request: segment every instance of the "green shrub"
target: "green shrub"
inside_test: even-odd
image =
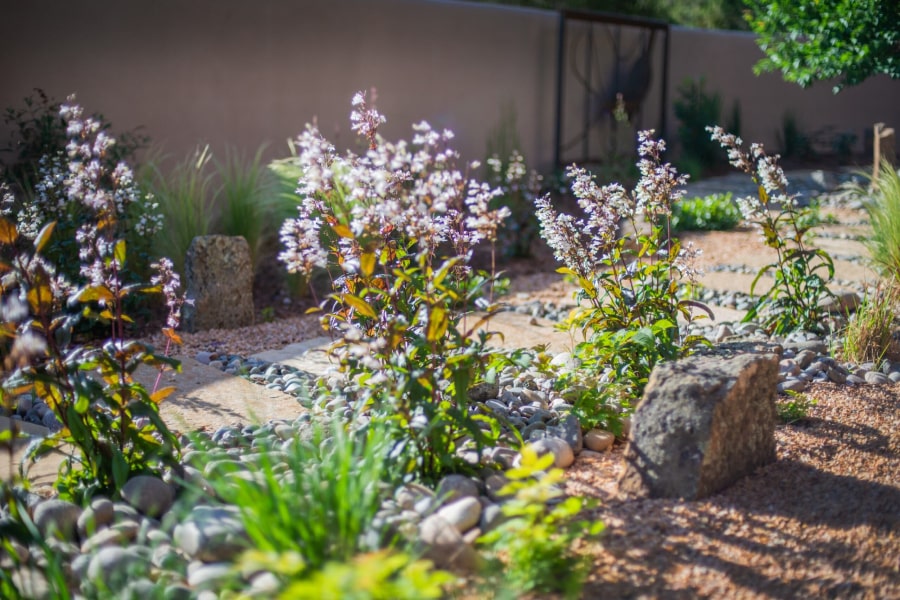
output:
[[[219,186],[214,198],[218,216],[212,229],[217,233],[232,236],[242,236],[249,244],[252,267],[256,270],[263,254],[267,249],[272,249],[277,241],[276,231],[284,219],[277,220],[279,197],[269,171],[262,162],[263,145],[252,158],[248,159],[232,148],[227,149],[223,161],[215,161],[216,173]]]
[[[242,521],[255,550],[280,554],[296,552],[303,558],[302,576],[323,568],[328,562],[349,560],[359,552],[376,550],[383,539],[366,535],[380,507],[392,472],[388,457],[392,444],[385,427],[377,425],[355,434],[346,430],[346,426],[335,420],[330,424],[310,424],[308,434],[298,435],[293,444],[272,459],[267,452],[257,453],[253,479],[236,478],[228,472],[210,476],[209,481],[221,500],[240,509]]]
[[[324,303],[323,325],[341,336],[334,349],[351,384],[348,401],[353,406],[371,408],[375,416],[391,426],[397,444],[395,461],[411,476],[436,482],[443,473],[471,468],[460,455],[463,444],[470,443],[479,450],[495,442],[501,429],[494,418],[471,412],[468,388],[482,380],[491,357],[486,348],[487,334],[475,334],[481,322],[458,309],[472,305],[477,297],[491,299],[493,275],[474,273],[468,263],[472,246],[479,241],[496,242],[499,225],[510,215],[508,209],[489,207],[495,192],[487,185],[467,180],[454,166],[456,154],[448,145],[452,133],[433,131],[426,122],[415,125],[412,143],[388,143],[376,131],[384,119],[359,92],[353,100],[352,128],[369,142],[367,155],[341,154],[311,125],[298,141],[301,172],[299,217],[286,221],[280,233],[285,249],[280,256],[290,271],[308,275],[326,270],[331,278],[333,292]]]
[[[524,258],[532,255],[531,246],[538,233],[538,226],[533,209],[534,199],[539,195],[541,187],[541,177],[534,171],[528,172],[523,156],[515,149],[506,161],[502,161],[497,154],[487,160],[488,170],[487,182],[498,192],[491,202],[491,208],[507,207],[510,213],[498,235],[498,243],[505,258]]]
[[[677,298],[678,282],[683,279],[693,283],[699,273],[693,262],[700,252],[691,245],[682,248],[678,240],[669,237],[671,205],[683,193],[676,189],[685,182],[670,165],[660,160],[666,143],[654,140],[647,131],[639,133],[640,179],[631,194],[618,184],[599,187],[587,171],[573,166],[569,170],[573,191],[587,218],[579,219],[556,212],[547,196],[535,202],[544,238],[564,265],[559,271],[573,277],[580,285],[576,298],[579,307],[570,314],[566,327],[583,332],[586,340],[576,346],[575,353],[582,367],[559,378],[560,387],[582,389],[575,399],[576,414],[586,423],[596,419],[600,410],[609,421],[606,426],[615,429],[617,414],[630,409],[631,400],[640,396],[654,366],[661,361],[671,360],[689,353],[697,344],[708,343],[700,336],[682,336],[677,323],[678,317],[693,320],[692,308],[708,309],[700,303]]]
[[[274,554],[255,551],[246,553],[242,558],[241,568],[248,572],[269,571],[289,582],[277,597],[281,600],[421,600],[445,597],[444,586],[455,579],[447,572],[435,570],[429,561],[419,560],[408,554],[392,550],[383,550],[356,555],[345,562],[329,562],[320,570],[310,573],[308,577],[297,577],[305,565],[297,553]]]
[[[0,521],[0,553],[5,563],[4,568],[0,570],[0,597],[10,600],[30,600],[43,591],[44,597],[50,597],[61,600],[67,600],[72,597],[67,584],[66,575],[69,570],[62,555],[48,543],[31,517],[27,504],[14,489],[10,482],[2,481],[0,485],[0,501],[8,512],[8,516]],[[38,572],[31,564],[36,555],[45,560],[44,567]]]
[[[81,204],[85,214],[94,217],[79,225],[77,237],[80,274],[86,283],[79,287],[70,284],[42,254],[51,240],[55,223],[51,221],[34,236],[29,250],[17,252],[12,260],[0,263],[4,275],[0,292],[3,309],[0,337],[6,347],[0,391],[6,409],[19,394],[29,392],[44,400],[63,427],[29,448],[30,459],[58,451],[66,444],[76,449],[68,454],[55,485],[61,497],[80,501],[100,492],[114,497],[132,474],[158,474],[178,464],[179,443],[159,416],[158,405],[171,389],[148,391],[132,378],[140,364],[177,366],[177,362],[154,354],[146,345],[125,339],[125,323],[130,319],[124,310],[125,299],[143,292],[164,292],[171,310],[169,327],[176,327],[180,300],[176,294],[178,282],[166,264],[159,264],[160,273],[152,285],[126,284],[121,277],[126,268],[127,246],[116,225],[121,192],[133,183],[129,167],[119,162],[112,172],[99,160],[112,143],[75,104],[59,108],[76,150],[64,165],[68,175],[64,189],[67,202]],[[76,345],[71,334],[81,319],[99,323],[108,331],[107,341]],[[0,245],[5,251],[19,243],[20,233],[13,223],[0,217]],[[70,304],[81,308],[77,313],[65,311]]]
[[[881,164],[878,180],[872,182],[873,193],[871,200],[864,204],[872,229],[872,235],[866,244],[876,267],[886,278],[900,279],[900,175],[894,166],[886,161]]]
[[[41,89],[35,87],[34,94],[23,99],[23,107],[6,107],[3,119],[11,134],[5,147],[0,150],[12,154],[12,158],[1,161],[2,177],[17,195],[30,197],[36,184],[41,178],[41,161],[46,157],[54,157],[66,153],[66,145],[69,140],[66,121],[59,115],[62,102],[49,96]],[[115,134],[116,142],[101,160],[108,169],[112,170],[118,162],[124,161],[134,165],[137,152],[146,147],[150,138],[134,130]],[[91,118],[106,135],[113,127],[102,115],[95,113]]]
[[[818,403],[805,394],[788,391],[788,399],[782,399],[780,398],[776,400],[776,411],[780,420],[786,424],[792,424],[807,418],[811,408]]]
[[[789,111],[784,113],[782,120],[781,130],[777,135],[777,140],[781,150],[781,155],[785,158],[808,159],[812,158],[815,153],[813,149],[812,136],[802,129],[795,114]]]
[[[698,172],[689,172],[691,176],[699,176],[705,170],[721,161],[715,146],[704,134],[704,128],[719,122],[721,117],[721,96],[717,93],[710,93],[705,90],[706,80],[701,78],[697,80],[685,80],[678,88],[678,97],[673,104],[676,117],[679,121],[678,136],[682,151],[679,161],[692,166]]]
[[[159,234],[155,236],[153,249],[156,255],[171,257],[176,272],[183,274],[186,253],[194,237],[210,234],[215,218],[215,211],[213,195],[213,173],[211,163],[212,157],[208,145],[197,149],[167,172],[162,169],[163,159],[150,160],[142,175],[145,187],[150,190],[164,218],[165,226]]]
[[[7,149],[13,156],[1,165],[0,180],[6,182],[9,192],[0,203],[0,214],[15,223],[19,238],[15,245],[8,246],[3,257],[9,261],[17,251],[25,249],[49,222],[56,223],[52,236],[42,251],[43,256],[55,265],[59,273],[75,284],[84,283],[79,262],[71,257],[78,255],[79,245],[75,237],[80,227],[89,226],[96,215],[80,200],[98,192],[97,183],[112,186],[117,196],[114,219],[109,222],[116,228],[114,235],[123,238],[129,247],[130,260],[127,270],[120,274],[127,283],[135,283],[150,276],[150,240],[161,230],[162,222],[155,205],[131,179],[131,169],[119,169],[120,163],[133,160],[135,153],[147,144],[147,139],[135,133],[123,133],[115,139],[108,133],[112,125],[96,114],[78,121],[99,141],[93,159],[103,168],[105,181],[93,183],[83,190],[70,190],[68,166],[71,162],[67,145],[75,132],[67,132],[71,122],[61,116],[62,103],[50,98],[37,88],[35,97],[25,98],[25,108],[7,108],[4,119],[13,131]]]
[[[272,214],[272,219],[277,225],[276,229],[287,220],[293,218],[297,215],[297,206],[300,199],[297,193],[298,183],[303,173],[293,140],[288,140],[290,156],[272,161],[267,165],[268,172],[274,183],[277,201]],[[308,296],[313,285],[306,275],[287,272],[285,281],[287,289],[292,297]],[[278,250],[279,244],[276,237],[276,255]]]
[[[502,256],[506,258],[526,258],[532,255],[531,246],[537,235],[537,223],[533,213],[533,200],[540,192],[542,178],[534,171],[528,171],[524,157],[519,150],[521,145],[517,129],[515,104],[510,102],[501,106],[499,123],[488,134],[486,159],[484,163],[484,178],[489,184],[500,192],[491,202],[493,208],[504,206],[509,208],[510,213],[502,229],[498,231],[498,243]]]
[[[732,229],[737,226],[741,219],[741,213],[732,200],[732,194],[729,192],[724,194],[713,194],[708,196],[682,200],[672,204],[671,226],[673,231],[708,230],[723,231]]]
[[[239,508],[244,528],[249,537],[248,547],[234,564],[235,587],[240,588],[241,574],[265,571],[273,573],[279,580],[278,598],[436,598],[442,595],[441,586],[453,579],[449,574],[434,569],[430,562],[418,560],[402,551],[389,548],[396,540],[389,531],[374,529],[375,516],[390,493],[397,474],[390,456],[394,443],[387,428],[377,422],[364,429],[349,431],[346,425],[336,418],[329,425],[313,420],[290,446],[271,459],[266,450],[250,458],[255,466],[253,478],[236,478],[230,473],[214,474],[208,479],[220,500]]]
[[[488,579],[507,593],[520,594],[534,592],[560,592],[566,598],[578,598],[589,567],[588,558],[573,551],[572,544],[577,539],[582,540],[599,535],[605,529],[601,521],[590,522],[576,518],[586,506],[581,499],[574,497],[563,498],[559,486],[564,476],[562,469],[549,469],[553,462],[552,453],[539,457],[529,445],[522,448],[521,466],[506,472],[506,476],[510,481],[499,493],[507,498],[502,505],[503,520],[499,526],[477,540],[488,551]]]

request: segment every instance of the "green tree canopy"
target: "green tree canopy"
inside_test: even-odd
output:
[[[756,72],[780,70],[785,79],[806,87],[817,81],[835,78],[840,78],[834,89],[836,93],[846,86],[853,86],[875,74],[886,74],[894,78],[900,78],[900,2],[896,0],[745,0],[750,10],[747,17],[751,30],[759,35],[758,42],[767,56],[754,66]]]

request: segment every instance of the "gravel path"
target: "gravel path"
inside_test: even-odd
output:
[[[900,408],[896,387],[815,385],[807,394],[818,401],[807,420],[776,429],[778,461],[721,493],[703,501],[685,502],[662,500],[627,501],[618,498],[615,481],[623,467],[621,446],[599,458],[579,460],[568,472],[568,492],[602,499],[594,515],[608,526],[600,546],[592,548],[594,567],[584,598],[900,598]]]
[[[173,353],[194,357],[200,352],[224,352],[245,356],[280,348],[324,335],[319,322],[319,317],[315,315],[305,315],[292,317],[235,329],[214,329],[192,333],[178,332],[184,344]],[[145,340],[162,350],[166,344],[164,336],[157,334]]]

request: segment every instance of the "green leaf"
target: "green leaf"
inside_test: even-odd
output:
[[[125,457],[121,451],[113,447],[112,470],[113,481],[116,489],[121,489],[127,481],[130,470],[129,466]]]
[[[0,447],[8,445],[12,442],[13,438],[13,429],[7,429],[0,432]]]
[[[630,335],[625,336],[625,340],[645,350],[655,349],[657,341],[652,329],[649,327],[642,327],[630,333]]]
[[[757,284],[764,274],[773,269],[777,269],[778,264],[772,263],[761,268],[751,283],[750,290],[752,296],[755,292],[755,288]]]
[[[69,405],[67,409],[67,425],[73,438],[81,449],[84,454],[91,456],[93,449],[93,438],[90,434],[86,426],[82,420],[82,416],[77,412],[74,405]]]
[[[79,415],[83,415],[88,409],[90,404],[89,398],[85,395],[79,395],[74,405],[74,409]]]

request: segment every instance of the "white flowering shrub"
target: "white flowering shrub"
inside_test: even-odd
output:
[[[495,243],[499,226],[509,214],[505,208],[490,208],[498,190],[469,178],[456,168],[458,154],[449,146],[451,131],[436,132],[425,122],[414,125],[412,141],[391,143],[379,137],[377,129],[385,118],[359,93],[353,98],[352,129],[366,139],[366,153],[340,155],[312,124],[296,142],[302,174],[297,191],[300,197],[299,216],[286,222],[280,231],[284,249],[280,256],[289,271],[309,275],[316,269],[326,269],[331,276],[333,292],[324,302],[324,325],[341,336],[335,347],[340,354],[345,371],[354,383],[351,401],[359,408],[370,408],[395,427],[400,460],[407,461],[408,470],[427,480],[464,466],[458,452],[466,438],[479,447],[495,439],[500,429],[488,416],[469,414],[468,388],[483,377],[490,357],[485,350],[486,335],[475,335],[479,323],[464,311],[476,298],[490,297],[493,275],[475,274],[469,264],[472,247],[479,242]]]
[[[774,285],[760,295],[745,317],[746,321],[760,319],[768,333],[785,334],[798,329],[815,332],[824,332],[826,311],[822,301],[834,297],[828,286],[834,278],[834,266],[832,258],[825,250],[815,247],[807,240],[808,234],[815,222],[798,202],[796,197],[787,193],[788,180],[778,163],[779,155],[769,156],[760,143],[751,143],[749,152],[743,149],[743,140],[717,126],[707,128],[713,141],[718,142],[726,151],[730,164],[749,175],[758,186],[758,195],[738,198],[737,203],[744,219],[756,226],[761,232],[764,243],[776,252],[776,260],[760,269],[751,286],[751,295],[763,276],[769,274],[774,275]]]
[[[32,117],[45,131],[41,144],[33,141],[35,124],[26,120],[23,114],[11,111],[6,121],[17,120],[28,152],[19,162],[5,166],[4,175],[19,193],[5,195],[0,201],[0,214],[15,223],[19,236],[18,248],[33,241],[48,223],[57,223],[42,255],[60,268],[60,273],[74,282],[84,282],[80,264],[70,259],[82,247],[76,238],[80,229],[91,226],[95,206],[105,205],[114,217],[108,222],[116,227],[116,236],[125,238],[131,249],[133,274],[122,274],[133,282],[149,273],[149,242],[162,228],[162,217],[153,198],[144,194],[135,182],[131,168],[119,157],[123,154],[132,154],[139,144],[132,135],[126,134],[129,146],[122,153],[114,138],[107,133],[109,125],[99,116],[85,116],[81,108],[69,100],[68,104],[51,103],[46,97],[42,110],[55,109],[55,114]],[[47,152],[38,159],[31,155],[40,149]]]
[[[159,416],[158,405],[171,389],[148,391],[131,377],[140,364],[178,366],[176,362],[153,353],[146,345],[125,339],[125,324],[131,320],[124,310],[125,300],[141,292],[162,292],[173,312],[167,326],[177,328],[177,277],[165,259],[155,266],[159,272],[151,285],[125,282],[127,244],[117,223],[123,206],[131,201],[132,178],[130,168],[121,162],[110,170],[103,159],[114,143],[91,119],[83,119],[80,106],[63,104],[60,111],[71,135],[68,158],[60,165],[65,173],[60,190],[67,206],[77,204],[82,218],[76,225],[74,257],[82,284],[74,286],[43,253],[52,243],[56,221],[52,220],[34,233],[26,222],[21,227],[0,215],[0,252],[5,258],[0,264],[0,341],[7,349],[0,374],[0,398],[5,408],[13,408],[17,396],[28,392],[42,399],[56,416],[62,427],[29,448],[29,459],[35,459],[69,445],[77,450],[64,462],[55,486],[61,497],[81,502],[98,493],[114,496],[132,474],[159,473],[178,466],[178,441]],[[74,343],[73,335],[77,325],[84,320],[99,324],[108,332],[105,341]]]
[[[582,390],[574,400],[576,413],[584,423],[601,423],[616,430],[621,414],[630,409],[631,399],[639,397],[653,367],[659,362],[683,356],[707,340],[698,336],[682,336],[677,321],[679,315],[688,321],[698,318],[692,308],[709,309],[695,301],[678,298],[679,282],[694,283],[701,272],[694,264],[701,251],[690,244],[684,247],[671,234],[672,203],[682,197],[685,179],[660,158],[665,149],[664,140],[653,140],[651,130],[639,133],[640,178],[631,193],[615,183],[600,187],[586,170],[573,166],[568,169],[572,190],[585,217],[579,218],[557,212],[548,195],[535,200],[542,235],[564,266],[559,271],[575,278],[581,286],[575,297],[581,307],[573,311],[566,325],[584,332],[585,341],[574,349],[584,368],[561,378],[560,386]]]
[[[524,158],[518,151],[513,151],[505,162],[495,155],[486,160],[487,166],[487,180],[499,193],[493,200],[493,205],[506,207],[509,212],[503,227],[499,232],[498,247],[504,256],[510,258],[521,258],[531,256],[531,247],[538,234],[538,225],[534,212],[534,201],[540,194],[542,186],[542,177],[534,170],[529,171]]]

